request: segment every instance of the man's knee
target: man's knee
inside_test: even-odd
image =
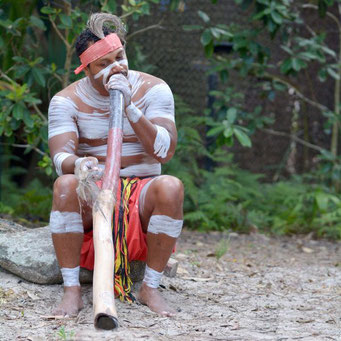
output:
[[[55,181],[53,189],[54,195],[58,194],[61,195],[66,195],[70,193],[75,193],[76,189],[78,185],[78,181],[77,177],[73,174],[67,174],[65,175],[59,176]]]
[[[158,202],[165,202],[167,203],[174,202],[178,203],[182,205],[184,196],[184,187],[182,181],[177,178],[173,176],[166,175],[162,176],[155,180],[155,191]]]

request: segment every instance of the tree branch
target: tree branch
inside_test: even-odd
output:
[[[34,109],[44,122],[45,123],[49,122],[48,121],[46,117],[44,115],[40,110],[36,104],[34,103],[33,102],[32,106]]]
[[[161,25],[164,19],[165,18],[162,18],[159,23],[154,25],[148,26],[139,30],[134,32],[131,34],[127,36],[127,40],[130,39],[135,36],[142,33],[152,29],[165,29]]]
[[[310,143],[300,138],[295,135],[277,131],[270,129],[264,128],[260,130],[263,131],[272,135],[279,136],[287,137],[305,146],[320,152],[324,151],[325,149],[321,147]]]
[[[299,90],[297,87],[288,81],[285,80],[277,76],[273,75],[269,73],[265,73],[265,78],[267,77],[278,82],[283,84],[289,87],[294,89],[296,94],[300,99],[314,107],[318,108],[320,111],[325,112],[331,112],[331,110],[327,107],[307,97],[301,92]]]
[[[326,15],[329,17],[336,23],[339,29],[340,31],[341,29],[341,25],[339,20],[335,15],[328,11],[327,10]],[[306,8],[313,9],[317,10],[318,8],[318,6],[310,4],[305,4],[301,6],[303,7],[301,8]]]
[[[54,20],[51,19],[51,15],[48,16],[51,23],[53,27],[57,34],[63,42],[67,48],[70,48],[70,45],[61,32],[56,25],[54,21]]]
[[[47,155],[49,155],[38,148],[34,146],[27,144],[18,144],[4,143],[0,143],[1,145],[5,145],[10,146],[17,148],[30,148],[35,151],[39,154],[43,156]]]

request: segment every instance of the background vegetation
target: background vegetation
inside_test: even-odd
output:
[[[219,75],[222,86],[209,94],[214,104],[202,113],[193,112],[186,104],[186,99],[176,95],[177,122],[179,133],[179,142],[175,158],[164,167],[164,172],[176,175],[184,182],[186,190],[185,214],[186,226],[204,230],[214,229],[247,232],[254,230],[282,234],[305,233],[337,239],[341,238],[341,217],[340,182],[341,162],[339,148],[340,110],[341,52],[335,46],[340,47],[341,27],[340,22],[341,4],[339,0],[294,1],[286,0],[234,0],[246,19],[242,26],[239,22],[225,23],[212,22],[207,14],[198,8],[197,14],[202,24],[183,26],[184,31],[198,31],[211,72]],[[160,23],[130,32],[129,27],[135,25],[156,6],[163,6],[176,13],[186,1],[137,0],[121,1],[108,0],[92,1],[63,1],[59,2],[27,1],[4,1],[0,14],[0,94],[1,102],[0,133],[2,153],[1,196],[0,213],[14,216],[29,221],[47,221],[51,202],[51,189],[55,174],[48,154],[46,121],[48,104],[53,94],[78,78],[71,72],[78,62],[74,55],[74,40],[83,28],[89,12],[106,11],[119,14],[128,25],[128,54],[131,68],[153,73],[154,67],[133,39],[146,30],[160,28]],[[234,159],[232,145],[239,144],[246,148],[252,148],[252,137],[259,130],[289,138],[289,147],[285,163],[289,162],[299,144],[314,151],[317,161],[308,173],[299,174],[294,170],[288,178],[277,176],[271,183],[261,174],[254,174],[239,168]],[[275,131],[272,126],[275,118],[264,110],[264,100],[273,102],[288,92],[292,101],[290,133]],[[312,107],[318,111],[325,122],[324,133],[329,142],[329,148],[310,142],[308,129],[300,129],[298,122],[304,121]],[[304,79],[308,73],[313,82],[332,83],[334,103],[327,103],[313,91],[307,92]],[[232,86],[238,78],[256,84],[263,100],[251,110],[245,105],[247,93],[241,87]],[[338,36],[338,43],[330,46],[329,30],[324,27],[327,19],[333,27],[333,37]],[[217,46],[227,46],[233,53],[215,54]],[[306,14],[307,10],[316,23],[312,28]],[[270,47],[270,42],[276,40],[277,52]],[[213,7],[220,0],[211,1]]]

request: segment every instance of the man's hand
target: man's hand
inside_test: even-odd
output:
[[[98,162],[97,158],[93,157],[83,157],[85,158],[80,158],[75,161],[75,168],[74,172],[78,179],[81,180],[86,180],[84,179],[96,181],[100,179],[102,176],[103,172],[98,166]]]
[[[128,107],[131,103],[131,97],[132,89],[131,85],[126,77],[122,73],[119,73],[112,75],[109,80],[105,87],[108,91],[111,90],[118,90],[122,92],[124,98],[125,106],[126,107]]]
[[[87,205],[91,207],[96,200],[99,190],[98,186],[96,185],[96,181],[100,180],[104,172],[98,167],[98,162],[97,158],[93,157],[84,157],[76,160],[75,165],[75,170],[74,172],[79,181],[79,183],[76,191],[79,197],[82,201],[87,203]]]

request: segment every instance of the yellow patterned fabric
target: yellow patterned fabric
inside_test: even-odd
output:
[[[133,302],[137,299],[131,293],[132,282],[130,276],[130,268],[128,260],[127,235],[127,231],[129,224],[128,218],[129,214],[129,199],[139,178],[121,178],[121,179],[117,193],[117,205],[115,206],[114,219],[113,238],[115,249],[115,292],[121,301]]]

